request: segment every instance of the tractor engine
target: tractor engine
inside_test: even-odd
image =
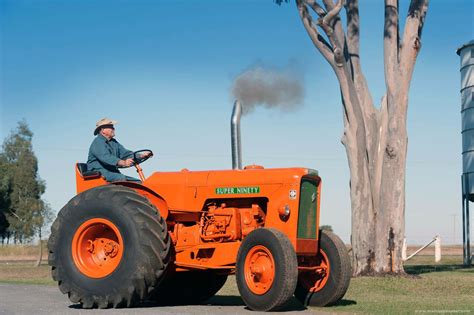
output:
[[[199,234],[203,242],[216,242],[240,240],[256,228],[263,226],[265,218],[265,214],[258,204],[252,204],[250,208],[241,208],[229,207],[223,202],[219,207],[214,204],[209,206],[207,210],[202,214],[199,226],[200,230]]]

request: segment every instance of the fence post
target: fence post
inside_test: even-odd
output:
[[[439,236],[436,236],[435,245],[435,262],[440,262],[441,258],[441,241]]]

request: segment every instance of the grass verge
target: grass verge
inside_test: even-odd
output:
[[[35,261],[11,261],[6,262],[0,262],[0,283],[25,284],[55,285],[56,283],[52,280],[51,273],[51,268],[47,264],[47,262],[38,267],[34,267]]]
[[[316,311],[322,311],[338,313],[383,314],[412,314],[435,313],[441,314],[454,313],[461,313],[470,314],[474,313],[474,268],[462,268],[462,256],[444,256],[440,263],[433,263],[433,256],[417,256],[405,264],[405,269],[409,277],[365,277],[353,278],[348,291],[343,299],[336,305],[324,308],[310,308]]]
[[[309,307],[311,311],[324,313],[377,314],[412,314],[435,313],[441,314],[454,313],[474,313],[474,268],[462,268],[462,256],[444,256],[440,263],[433,263],[433,256],[417,256],[406,264],[405,269],[410,277],[365,277],[353,278],[348,291],[342,300],[336,305],[330,307],[320,308]],[[51,278],[50,267],[45,263],[39,267],[34,267],[34,261],[0,262],[0,282],[5,283],[57,285]],[[243,305],[233,276],[231,276],[216,297],[212,298],[208,303],[218,305]],[[290,307],[294,310],[300,310],[301,306],[294,300]]]
[[[21,245],[17,244],[16,245],[10,244],[12,245],[4,245],[0,246],[0,262],[5,261],[10,261],[19,260],[17,261],[26,260],[34,260],[38,258],[39,254],[39,245],[25,244]],[[47,243],[44,239],[42,242],[43,251],[42,249],[43,259],[47,259],[47,254],[48,252],[47,247]]]
[[[455,313],[464,314],[474,314],[474,268],[462,268],[462,256],[444,256],[440,263],[433,263],[433,256],[417,256],[406,264],[405,269],[409,277],[366,277],[352,278],[349,289],[344,298],[336,305],[322,308],[310,307],[308,308],[316,313],[347,314],[422,314],[426,313],[447,314]],[[221,291],[209,302],[221,305],[243,305],[236,286],[234,277],[230,277]],[[290,306],[295,310],[299,310],[295,300]]]

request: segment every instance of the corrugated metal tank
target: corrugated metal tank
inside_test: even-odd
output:
[[[462,125],[462,153],[463,159],[464,189],[463,193],[472,201],[474,201],[474,40],[471,41],[458,48],[457,53],[460,57],[461,61],[460,65],[461,79],[461,97],[462,103],[461,107]]]

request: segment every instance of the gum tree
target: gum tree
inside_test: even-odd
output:
[[[386,273],[404,273],[401,252],[405,231],[405,180],[407,145],[408,141],[406,123],[409,89],[416,60],[421,47],[421,35],[428,7],[428,0],[411,0],[402,35],[400,31],[398,0],[385,0],[385,19],[383,33],[383,47],[386,93],[382,99],[380,106],[375,106],[361,66],[359,50],[359,7],[358,0],[320,0],[296,0],[296,6],[305,29],[315,47],[332,68],[339,82],[343,108],[344,129],[342,143],[346,150],[350,172],[350,187],[352,218],[352,231],[351,240],[353,252],[353,269],[355,275]],[[346,15],[346,22],[344,26],[339,14],[343,11]],[[279,4],[288,0],[275,0]]]
[[[10,203],[11,183],[11,179],[8,164],[6,159],[4,155],[0,151],[0,237],[2,246],[6,240],[8,244],[9,237],[9,233],[8,229],[9,227],[9,223],[7,219],[8,214],[8,210],[10,207]]]
[[[20,121],[17,127],[4,141],[2,148],[1,160],[6,167],[7,173],[9,176],[9,190],[7,208],[3,209],[8,221],[8,230],[12,234],[15,243],[27,241],[34,237],[36,230],[35,222],[34,218],[36,209],[38,209],[37,204],[45,190],[45,182],[39,177],[38,170],[38,161],[33,149],[32,142],[33,134],[25,121]]]

